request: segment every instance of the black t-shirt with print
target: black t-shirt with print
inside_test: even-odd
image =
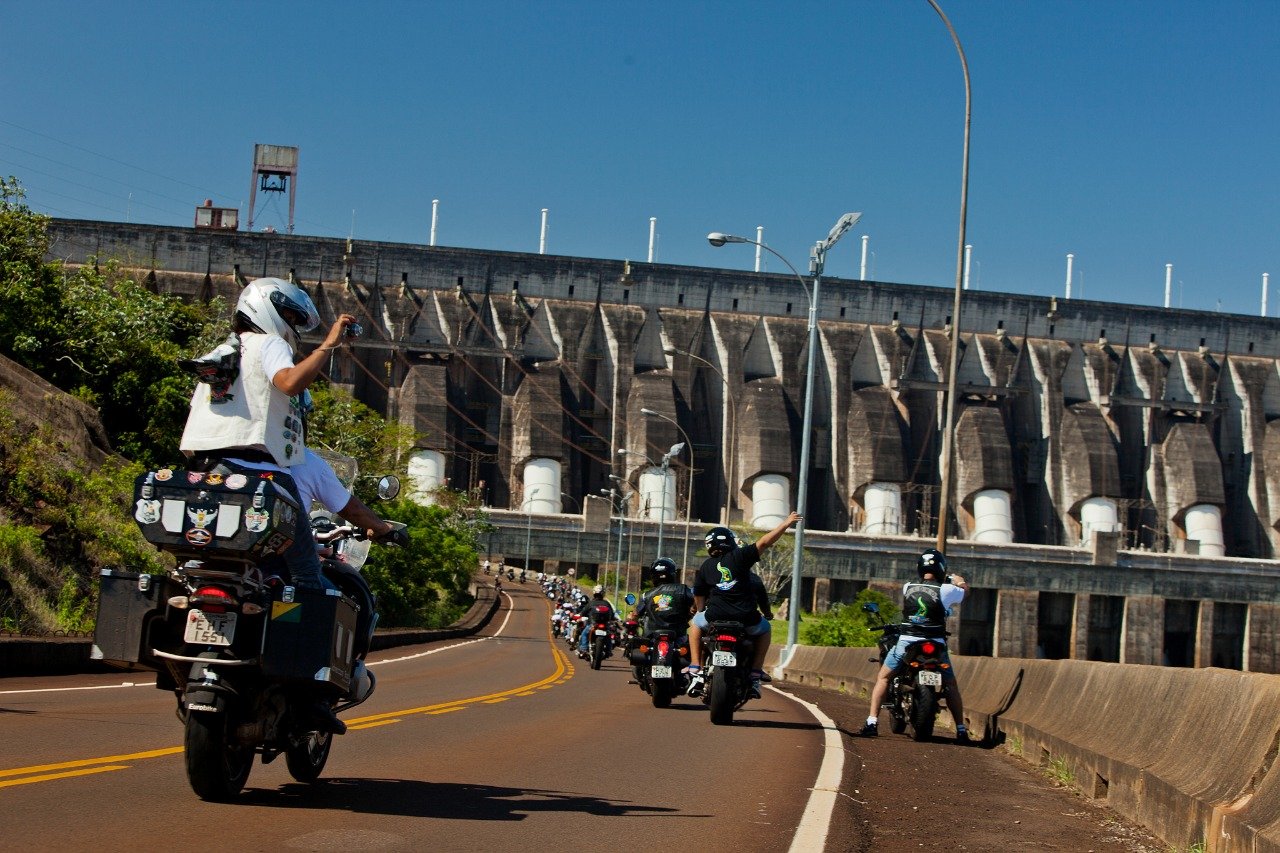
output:
[[[709,557],[700,568],[695,579],[694,594],[707,597],[706,618],[710,621],[738,621],[748,626],[753,626],[759,623],[762,617],[758,607],[757,596],[751,580],[751,569],[760,560],[760,552],[753,542],[719,557]]]
[[[686,630],[693,601],[692,594],[688,587],[677,583],[660,585],[644,595],[636,610],[637,616],[645,619],[645,632],[649,633],[656,630],[676,630],[682,633]]]

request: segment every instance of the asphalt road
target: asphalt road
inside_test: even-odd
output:
[[[145,674],[5,679],[0,690],[0,847],[16,850],[280,850],[557,850],[605,846],[658,847],[664,850],[787,850],[799,822],[822,757],[822,730],[805,709],[774,691],[743,709],[734,727],[713,727],[701,703],[681,699],[669,710],[657,710],[629,679],[629,670],[618,655],[593,672],[548,635],[549,606],[533,586],[510,585],[504,607],[481,637],[375,654],[378,689],[372,700],[348,713],[349,734],[337,739],[320,785],[293,783],[282,761],[255,766],[240,801],[226,805],[202,802],[188,789],[181,758],[182,729],[171,694],[155,690]]]

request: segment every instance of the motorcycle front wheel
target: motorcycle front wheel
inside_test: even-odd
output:
[[[711,722],[715,725],[732,725],[736,701],[736,692],[732,674],[723,668],[718,668],[712,674],[709,687],[709,705]]]
[[[184,754],[187,777],[194,792],[202,799],[212,801],[229,801],[243,789],[253,764],[254,750],[229,743],[227,736],[227,716],[223,713],[189,712],[186,720],[184,738]]]
[[[290,743],[285,752],[287,768],[290,774],[296,781],[306,784],[315,782],[319,777],[327,762],[332,744],[333,736],[328,732],[309,732],[296,743]]]
[[[917,741],[925,741],[931,739],[935,720],[938,710],[938,702],[937,695],[931,686],[915,684],[911,706],[911,723],[913,730],[913,739]]]

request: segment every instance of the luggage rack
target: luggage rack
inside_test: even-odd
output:
[[[246,562],[244,571],[232,571],[204,568],[203,563],[199,561],[190,561],[179,568],[179,572],[185,577],[206,580],[221,580],[239,582],[255,590],[262,590],[266,585],[266,578],[261,569],[251,563]]]

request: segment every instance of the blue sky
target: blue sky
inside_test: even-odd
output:
[[[0,8],[6,50],[0,53],[0,172],[21,178],[33,208],[53,215],[186,226],[204,197],[246,213],[254,142],[299,146],[297,233],[426,244],[433,199],[440,199],[439,245],[537,252],[541,209],[549,208],[548,253],[645,260],[650,216],[657,217],[658,262],[752,269],[752,246],[709,247],[706,232],[756,233],[803,271],[809,249],[847,209],[863,211],[863,220],[828,257],[828,275],[858,278],[862,235],[869,235],[869,279],[950,287],[955,277],[964,105],[961,65],[946,29],[925,0],[762,3],[616,2],[120,3],[7,0]],[[967,54],[974,93],[967,237],[973,248],[972,289],[1063,296],[1068,251],[1075,254],[1075,297],[1162,305],[1166,262],[1174,264],[1173,306],[1258,314],[1263,272],[1273,274],[1269,314],[1280,313],[1280,232],[1277,212],[1280,3],[1122,0],[942,0]],[[286,206],[278,199],[261,208],[255,225],[284,226]]]

